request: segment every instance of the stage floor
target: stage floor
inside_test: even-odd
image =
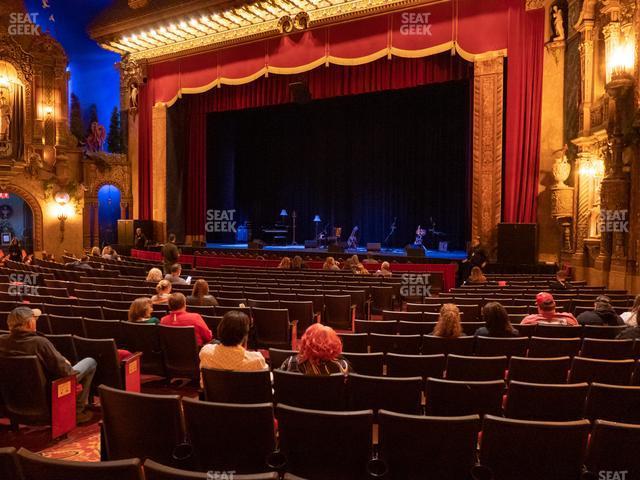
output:
[[[327,248],[305,248],[304,245],[285,245],[281,246],[269,245],[264,245],[263,250],[271,252],[289,253],[293,255],[303,252],[309,254],[313,254],[318,253],[327,255]],[[426,255],[426,259],[431,259],[457,261],[464,260],[467,256],[466,252],[457,250],[449,251],[427,250]],[[244,250],[248,249],[248,243],[207,243],[207,248],[226,250]],[[376,256],[386,257],[384,256],[407,257],[405,250],[401,248],[383,248],[378,252],[371,252]],[[366,255],[368,250],[364,247],[360,247],[355,249],[346,249],[344,253],[351,254]],[[415,257],[418,259],[422,257]]]

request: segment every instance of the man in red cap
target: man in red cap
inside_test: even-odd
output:
[[[577,326],[578,323],[575,317],[570,313],[560,312],[556,312],[556,304],[552,294],[545,292],[541,292],[536,295],[536,304],[538,309],[538,313],[529,315],[522,320],[521,324],[534,324],[543,323],[563,325]]]

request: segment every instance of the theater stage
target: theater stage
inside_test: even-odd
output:
[[[417,263],[444,263],[454,261],[460,261],[466,258],[466,252],[458,250],[449,251],[427,250],[425,257],[409,257],[404,249],[400,248],[382,248],[381,250],[372,252],[375,258],[386,260],[410,259]],[[250,250],[253,252],[265,251],[269,253],[276,253],[288,256],[303,255],[310,255],[331,256],[350,254],[356,254],[363,258],[368,252],[365,247],[361,247],[354,249],[347,249],[343,252],[328,252],[327,248],[305,248],[304,245],[266,245],[260,250]],[[207,249],[236,251],[237,250],[249,250],[247,243],[207,243]]]

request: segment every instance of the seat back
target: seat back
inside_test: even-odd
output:
[[[48,314],[50,328],[53,334],[67,334],[81,336],[85,335],[83,324],[82,317],[63,316]]]
[[[480,427],[480,417],[476,415],[452,418],[415,416],[381,410],[378,413],[379,434],[379,456],[387,465],[391,478],[404,478],[408,479],[431,478],[442,480],[458,480],[467,478],[472,467],[475,463],[475,456],[478,434]]]
[[[583,328],[583,337],[586,338],[609,339],[615,339],[619,333],[627,327],[626,325],[619,326],[597,325],[585,325]]]
[[[297,373],[273,370],[274,394],[276,403],[284,403],[291,406],[321,410],[344,410],[346,405],[345,387],[346,377],[341,374],[334,374],[326,376],[310,376]]]
[[[389,286],[371,286],[372,304],[372,309],[376,311],[391,310],[393,307],[393,300],[394,292],[393,287]]]
[[[582,344],[582,347],[580,355],[584,357],[596,358],[613,360],[620,359],[630,359],[635,357],[634,346],[634,340],[630,339],[618,340],[601,339],[589,338],[585,338]]]
[[[335,480],[349,480],[365,478],[367,463],[371,455],[373,413],[369,411],[349,412],[334,412],[306,410],[285,405],[277,405],[276,412],[279,428],[280,450],[287,460],[287,471],[306,478],[323,478]]]
[[[16,453],[16,449],[13,447],[5,447],[0,449],[0,478],[7,479],[13,479],[20,480],[21,478],[18,463],[18,459]]]
[[[453,416],[495,414],[500,416],[502,409],[502,398],[504,387],[504,381],[458,381],[428,378],[426,388],[426,415],[445,416]]]
[[[349,375],[348,387],[349,395],[349,409],[354,410],[366,410],[370,409],[376,412],[381,409],[402,413],[413,414],[420,413],[420,403],[424,382],[422,377],[389,377],[361,375],[353,373]]]
[[[46,337],[53,345],[56,349],[61,354],[72,364],[78,363],[78,357],[77,350],[75,346],[74,337],[69,334],[64,334],[62,335],[46,335]]]
[[[581,342],[581,338],[544,338],[535,336],[530,339],[528,354],[529,357],[542,358],[568,356],[573,357],[579,353]]]
[[[338,333],[339,336],[342,342],[343,346],[343,352],[362,353],[368,353],[368,335],[365,333],[357,333],[353,334],[343,333]]]
[[[422,354],[446,354],[471,355],[473,354],[475,338],[472,336],[466,336],[455,338],[446,338],[429,335],[423,336],[422,349]]]
[[[193,399],[184,398],[183,402],[186,430],[193,449],[193,468],[202,471],[234,471],[238,473],[250,473],[268,471],[267,456],[275,450],[275,440],[273,410],[273,404],[257,402],[251,405],[235,405],[231,404],[203,402]],[[225,432],[217,436],[211,432]]]
[[[479,336],[476,338],[475,349],[475,354],[481,356],[497,356],[506,355],[507,357],[516,356],[525,356],[528,347],[529,339],[528,337],[489,337]]]
[[[24,480],[68,479],[79,480],[109,480],[117,478],[119,480],[143,480],[141,464],[139,459],[129,459],[113,461],[93,462],[82,462],[53,459],[34,453],[23,448],[18,451],[18,457]],[[21,477],[2,477],[9,479]]]
[[[562,357],[542,358],[519,357],[513,356],[510,360],[508,374],[508,381],[514,380],[524,382],[534,383],[557,384],[566,383],[569,369],[571,365],[571,358],[567,356]]]
[[[112,320],[127,321],[128,319],[128,310],[103,307],[102,310],[104,319],[108,320]]]
[[[351,295],[325,295],[324,298],[325,307],[324,318],[324,323],[333,328],[343,330],[352,330]]]
[[[354,325],[355,333],[368,333],[387,334],[391,335],[396,333],[397,326],[397,322],[394,320],[385,321],[375,320],[355,320]]]
[[[142,371],[146,374],[152,374],[164,376],[165,372],[159,334],[159,327],[153,324],[125,322],[121,322],[122,342],[131,352],[142,352],[141,365]]]
[[[588,395],[585,417],[593,421],[597,419],[626,423],[640,424],[640,387],[634,386],[628,386],[610,385],[598,383],[592,383]]]
[[[425,379],[429,377],[442,378],[445,367],[446,358],[444,354],[434,355],[408,355],[389,353],[386,355],[387,375],[391,377],[414,377],[419,376]]]
[[[255,331],[255,339],[259,348],[290,348],[291,342],[289,319],[289,313],[287,309],[252,308],[253,323]]]
[[[599,476],[601,472],[626,472],[625,478],[629,479],[640,478],[640,457],[637,453],[637,449],[640,444],[640,425],[633,425],[621,423],[616,423],[604,420],[596,420],[592,432],[589,444],[587,457],[585,463],[587,470]]]
[[[284,361],[291,356],[297,355],[299,351],[293,350],[283,349],[279,349],[269,348],[269,361],[271,370],[273,370],[281,367]]]
[[[635,360],[608,360],[578,357],[574,357],[569,377],[569,382],[577,383],[578,382],[595,382],[618,385],[630,385],[635,364]]]
[[[479,463],[491,469],[495,479],[508,480],[579,479],[586,449],[590,425],[587,420],[562,423],[515,420],[488,415],[484,419]]]
[[[199,364],[198,349],[194,327],[189,326],[185,327],[179,327],[158,325],[160,342],[163,355],[166,374],[172,377],[183,377],[195,379],[199,377]]]
[[[50,394],[48,390],[48,382],[39,360],[37,356],[16,356],[12,357],[0,357],[0,397],[4,404],[4,410],[10,418],[27,423],[47,423],[50,419]]]
[[[582,336],[582,326],[560,325],[538,323],[535,330],[535,335],[539,337],[550,338],[574,338]]]
[[[151,460],[147,460],[144,464],[144,468],[145,480],[211,480],[212,477],[211,472],[198,472],[183,470],[165,466]],[[277,472],[269,472],[258,474],[233,474],[233,480],[277,480],[280,478]],[[292,477],[285,475],[285,480],[297,480]],[[219,474],[222,478],[222,473]]]
[[[120,365],[120,361],[116,345],[113,339],[91,339],[79,337],[74,337],[74,342],[79,358],[92,357],[97,363],[97,369],[92,384],[95,388],[100,385],[105,385],[115,388],[123,388],[124,383]]]
[[[297,328],[298,336],[301,336],[306,330],[315,321],[313,301],[280,301],[280,308],[287,309],[289,313],[289,321],[297,321]]]
[[[184,443],[185,436],[179,395],[155,395],[127,392],[102,385],[99,390],[103,416],[103,432],[106,450],[104,456],[110,460],[133,458],[150,459],[173,466],[176,462],[174,455],[176,447]]]
[[[379,376],[383,376],[384,358],[384,354],[380,352],[368,353],[351,353],[343,352],[342,356],[349,362],[352,368],[351,371],[364,375]]]
[[[485,357],[461,356],[452,354],[447,357],[446,378],[452,380],[468,380],[479,381],[500,380],[504,379],[509,359],[505,356]]]
[[[205,400],[212,402],[237,404],[249,404],[266,403],[271,402],[272,396],[270,375],[270,371],[248,371],[250,372],[212,369],[202,369],[201,373],[204,390]]]
[[[113,320],[105,320],[84,318],[83,323],[84,331],[87,338],[100,339],[113,339],[118,344],[122,343],[121,322]]]
[[[422,335],[395,335],[377,334],[373,333],[369,335],[369,343],[371,352],[381,352],[386,353],[388,352],[404,354],[419,354],[421,350],[422,339]]]
[[[583,418],[586,398],[589,387],[587,383],[567,384],[538,384],[510,381],[505,410],[505,417],[526,420],[553,421],[571,421]]]

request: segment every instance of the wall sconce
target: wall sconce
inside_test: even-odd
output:
[[[629,41],[625,41],[620,43],[613,48],[609,60],[608,58],[609,70],[611,71],[612,77],[621,76],[632,74],[635,62],[635,50],[633,42]]]
[[[60,242],[62,243],[64,239],[65,222],[71,215],[71,209],[69,204],[70,198],[69,194],[65,192],[59,192],[55,194],[54,199],[56,203],[54,213],[60,224]]]
[[[44,107],[44,113],[47,120],[51,119],[51,118],[53,115],[53,111],[54,111],[52,106],[49,105]]]
[[[593,178],[598,177],[602,177],[604,174],[604,163],[602,159],[596,158],[592,159],[590,158],[583,161],[579,169],[579,175],[585,176]]]

